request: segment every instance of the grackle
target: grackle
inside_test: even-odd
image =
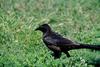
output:
[[[43,24],[41,25],[37,28],[34,30],[38,30],[43,32],[43,39],[42,37],[43,41],[48,48],[52,51],[53,51],[53,54],[52,54],[54,57],[54,59],[60,58],[61,56],[61,54],[62,52],[66,54],[68,58],[69,56],[70,58],[70,54],[68,52],[69,50],[78,49],[82,49],[82,48],[96,50],[100,50],[100,46],[98,45],[93,45],[85,44],[77,43],[77,44],[66,38],[65,38],[59,34],[55,32],[54,33],[48,24]]]

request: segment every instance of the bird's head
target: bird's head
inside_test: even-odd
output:
[[[46,32],[51,30],[50,26],[47,24],[43,24],[41,25],[34,30],[37,30],[42,31],[43,33],[47,33]]]

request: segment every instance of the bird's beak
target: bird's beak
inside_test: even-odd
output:
[[[39,30],[39,28],[36,28],[35,31]]]

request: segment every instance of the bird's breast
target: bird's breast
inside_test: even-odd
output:
[[[47,46],[50,50],[55,51],[61,51],[60,47],[53,45],[49,45]]]
[[[43,41],[48,48],[53,51],[61,51],[60,47],[56,46],[57,45],[52,44],[46,40],[44,38]]]

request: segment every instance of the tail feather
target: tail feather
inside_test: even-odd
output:
[[[100,50],[100,45],[93,45],[85,44],[81,44],[75,47],[77,48],[74,49],[80,49],[84,48],[87,49]]]

